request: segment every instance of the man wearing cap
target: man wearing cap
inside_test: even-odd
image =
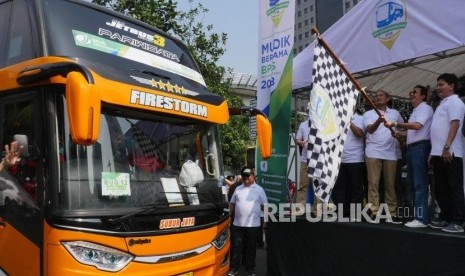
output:
[[[241,175],[243,184],[237,187],[232,196],[230,202],[230,209],[231,215],[234,219],[231,228],[232,233],[231,266],[228,275],[235,275],[239,272],[242,252],[245,256],[245,267],[248,275],[255,275],[254,272],[256,253],[256,248],[260,227],[260,217],[263,209],[263,205],[267,202],[267,197],[262,187],[255,183],[254,172],[252,168],[244,167],[241,171]]]

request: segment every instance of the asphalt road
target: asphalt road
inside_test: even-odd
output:
[[[262,248],[257,248],[256,263],[255,272],[256,276],[266,276],[267,268],[267,252],[266,247]],[[236,275],[240,276],[246,276],[247,274],[244,267],[241,267],[239,274]]]

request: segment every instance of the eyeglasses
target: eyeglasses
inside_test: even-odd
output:
[[[252,175],[242,175],[242,178],[247,178],[251,176]]]
[[[419,91],[414,90],[410,92],[409,91],[409,95],[411,95],[419,93]]]

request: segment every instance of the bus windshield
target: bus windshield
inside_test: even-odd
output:
[[[106,108],[102,108],[100,131],[97,143],[91,146],[80,146],[73,143],[70,136],[64,99],[59,98],[57,103],[64,112],[58,123],[59,131],[59,165],[60,183],[57,191],[58,211],[66,212],[91,210],[93,214],[99,213],[111,215],[125,214],[137,208],[149,206],[158,206],[163,209],[179,207],[194,208],[211,204],[220,205],[223,201],[219,187],[221,158],[219,150],[218,127],[213,125],[195,124],[191,121],[187,121],[153,117],[149,120],[127,114],[121,110],[116,111]]]
[[[91,9],[84,4],[59,0],[43,0],[45,35],[48,55],[75,58],[81,64],[90,68],[106,78],[132,84],[143,85],[160,89],[160,82],[177,86],[175,93],[196,95],[200,93],[207,92],[204,80],[198,70],[197,65],[185,46],[180,42],[148,26],[102,8],[91,5]]]

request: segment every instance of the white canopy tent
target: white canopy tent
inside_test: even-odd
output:
[[[380,89],[385,90],[396,96],[407,97],[409,92],[417,84],[428,85],[435,89],[437,76],[443,73],[454,73],[461,78],[465,73],[465,32],[463,28],[465,24],[465,17],[462,12],[465,8],[465,0],[433,0],[429,1],[417,0],[385,0],[377,1],[367,0],[361,2],[326,31],[322,36],[338,57],[344,62],[346,67],[366,90],[373,91]],[[293,89],[301,89],[311,85],[311,77],[313,58],[313,43],[294,58]]]

